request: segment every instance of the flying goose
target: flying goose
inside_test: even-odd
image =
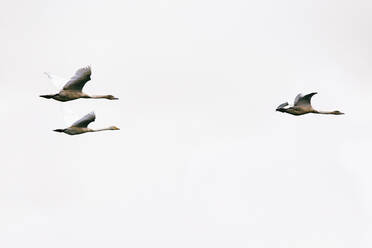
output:
[[[301,115],[310,113],[321,114],[325,114],[340,115],[345,114],[337,110],[335,111],[319,111],[314,109],[311,105],[311,98],[316,94],[318,93],[314,92],[303,96],[302,94],[298,94],[295,99],[294,101],[294,105],[287,108],[284,108],[289,105],[288,102],[282,104],[277,107],[276,111],[288,113],[294,115]]]
[[[97,95],[91,96],[86,94],[82,92],[84,85],[90,80],[91,72],[91,67],[89,66],[80,69],[76,71],[75,75],[68,80],[64,85],[62,89],[57,94],[41,95],[39,96],[41,97],[49,99],[51,98],[55,100],[64,102],[74,100],[80,98],[95,98],[93,99],[103,98],[111,100],[115,100],[119,99],[111,95]],[[50,74],[46,73],[48,77],[54,81],[56,81],[54,77]]]
[[[73,123],[70,127],[63,129],[56,129],[52,131],[59,132],[63,132],[70,135],[74,135],[81,134],[89,132],[95,132],[107,130],[121,130],[115,126],[111,126],[107,128],[97,129],[91,129],[87,127],[91,122],[95,121],[95,114],[94,112],[90,112],[90,113],[86,115],[79,120]]]

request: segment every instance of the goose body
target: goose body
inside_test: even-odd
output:
[[[62,132],[71,135],[76,135],[85,133],[90,132],[95,132],[109,130],[121,130],[115,126],[111,126],[107,128],[97,129],[92,129],[88,128],[88,126],[91,122],[95,121],[95,116],[94,112],[91,112],[72,124],[70,127],[62,129],[55,129],[54,131],[58,132]]]
[[[98,99],[102,98],[111,100],[115,100],[119,99],[111,95],[97,95],[91,96],[86,94],[82,92],[82,90],[86,83],[90,80],[91,72],[91,67],[89,66],[80,69],[76,71],[75,75],[65,83],[62,89],[57,94],[41,95],[39,96],[44,98],[51,99],[64,102],[73,100],[81,98],[89,98]],[[47,73],[47,76],[53,80],[55,78]]]
[[[289,107],[286,107],[289,105],[288,102],[282,104],[277,107],[276,110],[277,111],[294,115],[302,115],[310,113],[319,114],[325,114],[340,115],[345,114],[337,110],[333,111],[319,111],[314,109],[311,104],[311,98],[316,94],[318,93],[314,92],[306,95],[299,94],[297,95],[294,101],[294,105]]]

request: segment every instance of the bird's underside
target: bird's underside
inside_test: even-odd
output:
[[[73,100],[81,98],[90,98],[89,96],[82,92],[67,90],[61,90],[60,92],[56,94],[46,95],[42,95],[40,96],[49,99],[51,98],[58,101],[64,102]]]
[[[310,113],[316,113],[316,111],[311,108],[311,109],[302,108],[297,106],[291,106],[293,107],[283,108],[278,108],[277,111],[286,113],[298,116]]]
[[[72,127],[70,127],[63,129],[57,129],[53,131],[59,132],[63,132],[70,135],[76,135],[85,133],[90,132],[94,131],[93,130],[89,128],[85,128],[70,126]]]

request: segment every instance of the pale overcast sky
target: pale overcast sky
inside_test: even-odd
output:
[[[0,100],[1,141],[0,190],[0,247],[9,248],[102,248],[150,248],[228,248],[372,248],[372,165],[371,152],[372,60],[371,1],[353,0],[273,0],[253,1],[239,0],[221,1],[217,0],[43,1],[5,1],[0,2],[0,82],[2,93]],[[64,103],[37,97],[57,91],[42,72],[50,72],[68,79],[79,67],[92,65],[92,79],[84,89],[90,94],[111,94],[121,99],[117,101],[83,99]],[[94,109],[98,118],[90,127],[119,126],[120,131],[68,136],[51,130],[65,127],[63,104],[82,116]],[[313,106],[321,110],[339,110],[347,114],[340,116],[307,115],[298,117],[276,112],[274,108],[286,101],[292,102],[297,93],[315,92],[320,93],[313,97]]]

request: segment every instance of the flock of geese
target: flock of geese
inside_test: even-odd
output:
[[[117,100],[119,99],[111,95],[93,95],[91,96],[82,92],[82,90],[85,85],[91,78],[91,67],[87,66],[78,70],[73,77],[67,81],[61,90],[57,94],[41,95],[39,96],[48,99],[52,99],[63,102],[69,101],[81,98],[100,99]],[[279,105],[276,109],[277,111],[298,116],[310,113],[321,114],[342,115],[343,113],[337,110],[333,111],[319,111],[314,109],[311,104],[311,98],[318,93],[314,92],[306,95],[298,94],[295,99],[293,106],[288,106],[288,102]],[[88,128],[88,125],[95,120],[95,115],[93,111],[72,124],[71,126],[63,129],[55,129],[56,132],[62,132],[71,135],[75,135],[90,132],[94,132],[108,130],[120,130],[115,126],[111,126],[107,128],[97,129],[92,129]],[[48,74],[47,74],[50,78],[52,77]]]
[[[52,99],[63,102],[69,101],[81,98],[100,99],[118,100],[119,99],[111,95],[97,95],[91,96],[82,92],[82,90],[86,83],[90,80],[91,72],[91,67],[89,66],[80,69],[76,71],[75,75],[68,80],[63,87],[57,94],[41,95],[39,96],[48,99]],[[69,127],[61,129],[56,129],[53,131],[65,133],[70,135],[74,135],[81,134],[89,132],[95,132],[109,130],[120,130],[115,126],[111,126],[107,128],[98,129],[94,129],[88,128],[88,125],[95,120],[96,117],[94,112],[91,112],[75,122]],[[50,78],[52,77],[48,74],[47,74]]]

